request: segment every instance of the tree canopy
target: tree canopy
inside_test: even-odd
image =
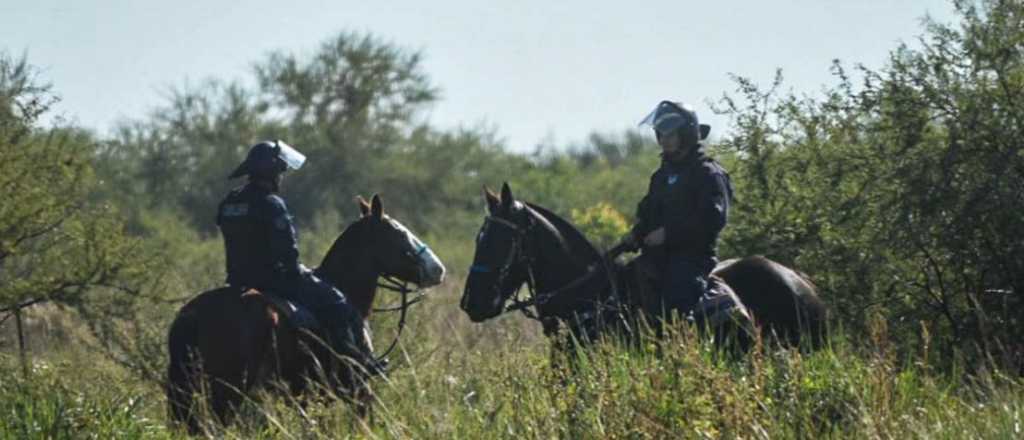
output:
[[[310,55],[275,52],[254,63],[250,86],[213,79],[195,88],[176,89],[163,105],[120,126],[113,138],[103,140],[75,127],[42,128],[37,120],[53,100],[48,88],[34,84],[29,64],[5,56],[0,66],[0,186],[9,197],[0,207],[0,301],[8,305],[48,298],[72,302],[94,287],[121,288],[136,280],[138,246],[161,249],[181,273],[219,274],[221,262],[213,217],[217,201],[235,184],[225,177],[244,157],[248,146],[262,139],[283,138],[309,156],[308,165],[285,179],[284,193],[304,234],[304,251],[324,249],[345,221],[355,216],[350,199],[358,194],[382,193],[391,211],[422,235],[441,243],[456,271],[468,265],[475,230],[482,221],[481,187],[510,181],[521,196],[577,221],[598,243],[607,244],[628,223],[658,161],[655,139],[645,133],[596,134],[577,145],[513,154],[491,129],[437,129],[423,115],[442,95],[423,68],[421,54],[370,36],[345,32],[327,40]],[[832,65],[836,80],[819,95],[785,94],[782,73],[768,86],[735,76],[736,88],[715,106],[734,123],[709,150],[730,171],[737,196],[719,252],[725,257],[762,254],[807,272],[823,291],[839,322],[858,332],[877,313],[891,320],[899,334],[912,338],[923,327],[947,343],[941,349],[996,353],[1020,364],[1021,290],[1024,279],[1024,225],[1018,213],[1024,211],[1024,100],[1024,3],[994,0],[956,1],[960,22],[953,25],[927,22],[920,44],[895,47],[883,69]],[[207,254],[196,256],[167,234],[186,236]]]

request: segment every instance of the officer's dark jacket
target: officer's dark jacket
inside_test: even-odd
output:
[[[217,223],[223,235],[226,251],[227,283],[231,285],[267,288],[295,278],[299,273],[299,266],[296,230],[283,199],[265,188],[251,183],[231,191],[218,207]]]
[[[663,159],[661,167],[651,176],[648,193],[640,202],[637,209],[637,223],[633,229],[634,236],[641,240],[650,232],[662,226],[666,228],[666,242],[655,251],[660,254],[672,254],[704,260],[716,257],[716,244],[719,233],[725,225],[732,196],[731,184],[727,173],[717,162],[703,154],[703,149],[699,149],[677,163]]]

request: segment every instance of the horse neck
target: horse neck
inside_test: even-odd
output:
[[[533,250],[534,254],[531,265],[536,290],[538,294],[548,293],[565,287],[588,274],[589,265],[598,263],[585,250],[574,248],[569,240],[563,240],[546,227],[539,227],[534,231]],[[603,289],[594,287],[603,279],[595,273],[594,278],[574,288],[558,293],[541,312],[545,314],[556,314],[568,307],[573,307],[580,301],[592,301],[598,299]],[[557,232],[564,235],[562,231]]]
[[[370,249],[361,238],[359,234],[351,233],[351,226],[337,239],[322,261],[319,271],[322,278],[342,291],[349,303],[362,315],[364,319],[370,316],[375,298],[379,273],[373,266]]]

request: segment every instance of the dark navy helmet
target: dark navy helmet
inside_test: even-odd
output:
[[[679,130],[684,141],[694,145],[707,137],[711,126],[704,124],[700,124],[696,112],[688,105],[665,100],[661,102],[640,122],[640,126],[649,125],[660,135],[669,134]]]
[[[303,165],[306,159],[304,155],[283,141],[278,140],[260,142],[251,147],[245,160],[229,175],[229,179],[245,175],[265,177],[272,177],[282,173],[289,169],[297,170]]]

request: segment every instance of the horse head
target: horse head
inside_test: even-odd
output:
[[[494,317],[503,312],[505,303],[527,280],[528,274],[529,255],[526,248],[536,223],[525,205],[515,200],[507,183],[503,185],[500,198],[485,187],[484,194],[488,213],[476,237],[476,246],[474,258],[466,283],[460,306],[474,322],[480,322]]]
[[[490,319],[505,311],[506,304],[523,284],[541,293],[524,303],[519,301],[512,307],[521,309],[531,305],[535,306],[539,315],[568,316],[578,309],[581,301],[590,301],[570,290],[554,296],[557,289],[573,285],[574,281],[581,281],[590,263],[600,258],[593,246],[576,230],[541,207],[516,200],[506,182],[499,197],[485,188],[484,193],[488,213],[477,236],[476,250],[460,306],[474,322]]]
[[[444,278],[446,269],[435,253],[421,240],[400,222],[385,213],[381,199],[377,194],[368,202],[357,196],[360,218],[349,226],[334,243],[317,270],[325,279],[340,287],[365,317],[369,312],[378,276],[394,277],[402,281],[414,283],[421,287],[430,287],[440,284]]]

